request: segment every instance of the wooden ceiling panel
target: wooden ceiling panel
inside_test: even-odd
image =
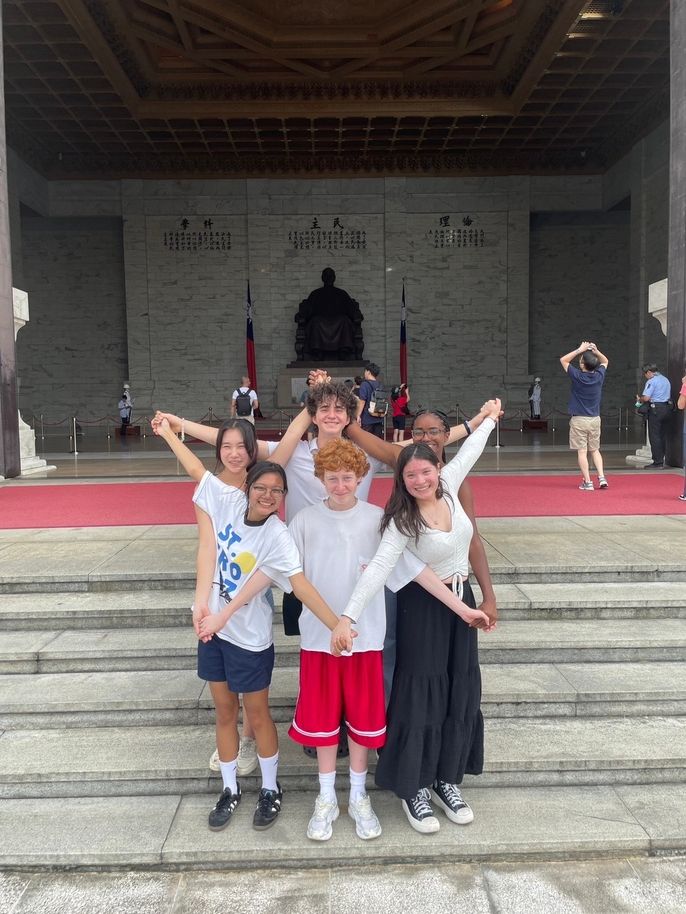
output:
[[[668,112],[669,0],[540,0],[375,0],[323,0],[315,9],[303,0],[278,5],[264,0],[3,0],[8,142],[45,174],[52,177],[184,174],[219,174],[542,171],[598,169],[607,165]]]

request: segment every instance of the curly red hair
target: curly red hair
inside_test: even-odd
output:
[[[327,443],[315,453],[314,458],[315,474],[319,479],[323,479],[325,471],[338,472],[342,470],[353,471],[358,479],[363,478],[369,470],[370,466],[363,451],[350,441],[340,438]]]

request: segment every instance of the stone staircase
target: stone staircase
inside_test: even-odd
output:
[[[242,780],[244,799],[230,828],[218,835],[207,830],[206,817],[221,784],[206,766],[214,745],[212,703],[206,686],[195,674],[195,641],[189,622],[192,577],[185,540],[176,570],[124,569],[120,554],[131,546],[120,542],[115,556],[85,572],[28,571],[16,543],[0,541],[0,867],[290,867],[329,866],[337,862],[475,861],[673,853],[686,849],[686,554],[649,567],[634,551],[607,563],[592,554],[585,567],[562,550],[555,565],[505,561],[494,536],[489,546],[502,616],[496,633],[480,637],[486,724],[486,769],[482,777],[465,779],[465,793],[475,809],[475,823],[463,829],[444,820],[437,836],[419,836],[410,829],[395,797],[375,790],[374,803],[385,830],[381,838],[368,844],[356,838],[352,822],[343,814],[328,844],[309,842],[304,836],[316,789],[316,765],[285,735],[297,691],[297,640],[283,636],[278,612],[275,624],[277,659],[271,703],[281,738],[280,780],[285,790],[283,815],[271,831],[257,834],[249,827],[258,782],[255,775]],[[338,788],[341,811],[345,813],[347,763],[341,762]],[[57,550],[68,567],[71,555],[63,542]]]

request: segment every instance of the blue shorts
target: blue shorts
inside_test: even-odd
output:
[[[209,642],[199,642],[197,670],[199,678],[211,682],[226,682],[230,691],[237,693],[247,693],[261,691],[270,687],[274,662],[274,645],[263,651],[254,652],[239,647],[219,637],[215,634]]]

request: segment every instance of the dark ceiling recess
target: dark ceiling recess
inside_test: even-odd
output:
[[[431,174],[548,173],[602,170],[628,150],[633,143],[669,115],[669,0],[466,0],[376,0],[341,0],[336,5],[260,0],[3,0],[6,108],[9,144],[44,174],[53,177],[310,174]]]

